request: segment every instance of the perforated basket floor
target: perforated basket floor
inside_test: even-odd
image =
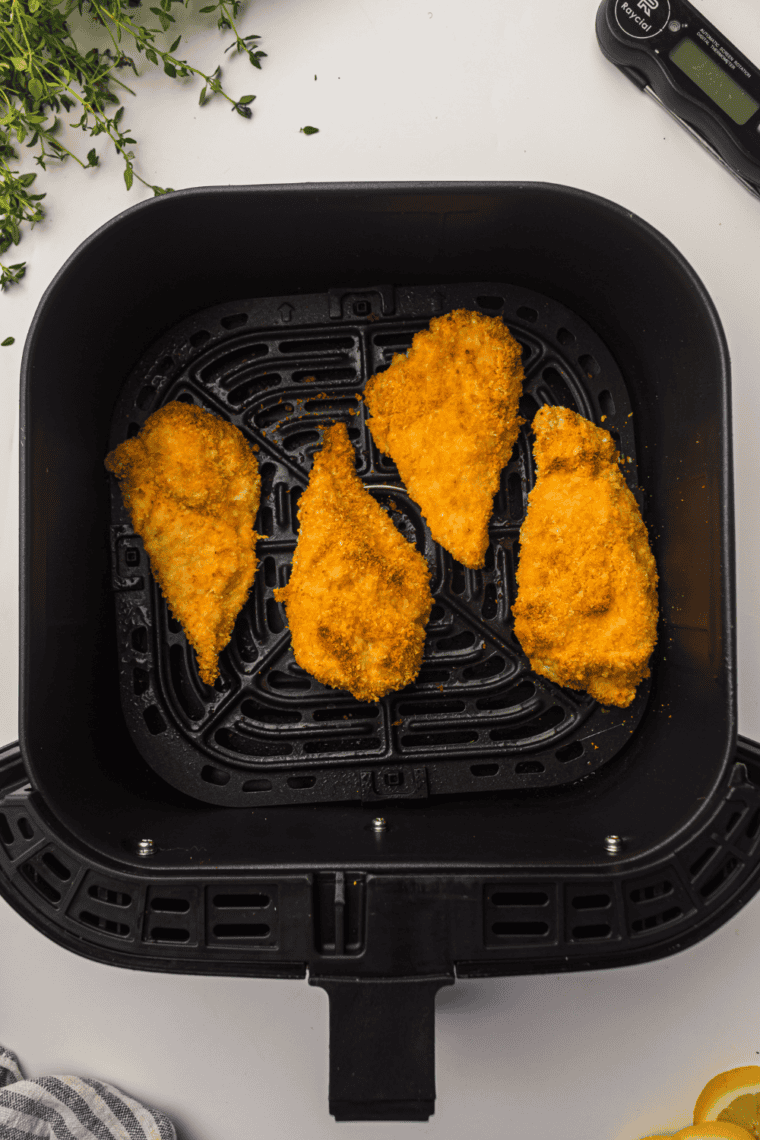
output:
[[[256,582],[220,661],[221,677],[212,689],[199,680],[194,654],[152,579],[141,540],[133,534],[115,479],[112,483],[112,549],[122,707],[132,736],[147,762],[169,783],[199,800],[228,805],[423,798],[431,794],[548,787],[585,778],[619,752],[644,714],[650,683],[646,682],[628,710],[604,709],[584,694],[561,688],[533,674],[511,629],[519,533],[534,475],[529,424],[540,404],[563,404],[610,429],[619,443],[629,484],[638,497],[633,410],[619,368],[593,330],[565,307],[521,287],[484,284],[332,291],[326,294],[251,300],[205,310],[166,334],[140,362],[123,389],[112,423],[111,448],[138,431],[149,414],[172,399],[195,403],[235,424],[259,450],[262,491]],[[283,606],[274,601],[273,589],[286,583],[298,533],[297,505],[326,424],[346,421],[361,478],[407,539],[415,543],[431,567],[434,598],[422,669],[416,683],[371,705],[320,684],[295,665]],[[495,500],[485,570],[467,570],[432,541],[419,509],[408,497],[392,461],[378,452],[366,425],[361,392],[367,378],[388,365],[432,316],[462,307],[500,315],[523,346],[526,376],[521,411],[526,420]]]

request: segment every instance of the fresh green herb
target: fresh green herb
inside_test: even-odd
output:
[[[11,336],[5,338],[1,343],[0,341],[0,346],[3,347],[9,346],[15,343],[15,338]]]
[[[129,68],[137,75],[137,59],[142,56],[174,80],[197,76],[204,82],[199,101],[201,107],[215,95],[227,100],[233,112],[251,119],[254,94],[233,99],[223,87],[221,66],[209,75],[175,55],[183,36],[180,32],[166,50],[159,43],[177,21],[171,7],[189,8],[192,0],[157,0],[157,5],[144,10],[139,0],[0,0],[0,259],[21,239],[22,225],[33,226],[44,218],[43,193],[32,192],[36,174],[19,172],[17,146],[31,147],[35,163],[45,171],[48,163],[72,159],[83,168],[97,167],[100,159],[94,146],[83,159],[59,140],[60,116],[66,116],[68,124],[93,137],[105,135],[124,162],[124,179],[128,191],[136,179],[159,196],[172,190],[149,183],[135,168],[135,140],[122,122],[125,110],[121,100],[123,92],[134,93],[117,74]],[[224,50],[247,55],[251,64],[258,69],[266,53],[258,48],[259,35],[240,36],[235,22],[245,0],[216,0],[200,9],[202,13],[215,15],[219,30],[232,32],[233,42]],[[90,16],[107,37],[109,46],[82,51],[69,21],[74,14]],[[0,288],[5,289],[25,276],[26,263],[6,264],[0,260]]]
[[[311,135],[319,133],[319,128],[312,126],[304,126],[299,130],[306,135]]]

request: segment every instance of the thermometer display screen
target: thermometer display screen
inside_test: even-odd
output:
[[[671,60],[738,125],[744,125],[758,109],[760,105],[753,99],[704,52],[691,40],[687,38],[681,41],[670,53]]]

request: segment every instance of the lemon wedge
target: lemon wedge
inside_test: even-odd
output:
[[[749,1140],[752,1134],[745,1129],[735,1124],[719,1121],[705,1121],[687,1127],[675,1134],[670,1140]]]
[[[713,1122],[729,1123],[741,1127],[755,1140],[760,1140],[760,1066],[744,1066],[721,1073],[709,1081],[698,1097],[694,1111],[694,1123]]]

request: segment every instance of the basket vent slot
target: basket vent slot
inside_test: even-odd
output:
[[[500,769],[500,765],[497,763],[482,763],[480,764],[471,765],[470,770],[473,775],[480,778],[485,777],[491,777],[497,775]]]
[[[612,395],[608,390],[604,389],[598,393],[598,401],[602,414],[609,418],[615,417],[616,412],[616,407]]]
[[[652,930],[671,923],[675,921],[683,916],[683,912],[679,906],[673,906],[662,911],[632,921],[631,928],[633,933],[638,934]]]
[[[610,937],[612,933],[612,927],[607,923],[596,923],[576,926],[572,928],[572,938],[577,941],[584,940],[595,940],[606,939]]]
[[[523,921],[498,921],[492,924],[492,931],[496,936],[518,937],[522,938],[529,937],[543,937],[547,935],[550,929],[548,923],[540,921],[521,920]]]
[[[132,646],[135,651],[140,654],[145,654],[148,649],[148,638],[146,626],[140,626],[132,630],[131,638]]]
[[[35,833],[33,827],[26,817],[20,816],[17,821],[17,827],[20,834],[24,840],[29,841],[34,838]]]
[[[607,881],[597,883],[593,882],[570,884],[565,886],[565,931],[568,942],[584,942],[613,939],[619,936],[620,926],[616,903],[616,897],[613,885]]]
[[[511,884],[487,884],[484,889],[484,939],[486,947],[513,946],[533,943],[537,945],[557,941],[556,887],[552,885],[515,883]]]
[[[594,357],[590,354],[584,354],[579,357],[579,362],[584,371],[591,380],[601,374],[601,367]],[[612,414],[615,414],[614,402],[612,408]],[[601,393],[600,395],[600,404],[601,402]]]
[[[156,897],[151,900],[151,910],[155,912],[160,912],[184,914],[190,910],[190,904],[187,899],[178,897],[174,898]]]
[[[556,367],[550,366],[543,370],[542,377],[549,386],[554,404],[560,405],[578,412],[578,405],[566,379]]]
[[[513,890],[511,891],[495,891],[491,896],[491,901],[494,906],[503,907],[524,907],[547,906],[549,902],[549,894],[543,891]]]
[[[123,938],[133,935],[134,921],[132,917],[136,912],[136,900],[132,892],[132,884],[126,884],[114,878],[104,877],[98,872],[96,877],[91,873],[81,880],[72,901],[66,909],[69,917],[80,923],[107,934]]]
[[[294,339],[280,342],[279,351],[283,354],[290,354],[309,355],[313,353],[342,353],[347,350],[352,350],[355,346],[354,338],[326,337],[318,339]]]
[[[667,868],[665,874],[660,873],[642,880],[626,883],[624,900],[626,908],[628,929],[634,937],[659,932],[660,928],[669,926],[694,913],[694,904],[681,886],[675,868]],[[713,852],[711,848],[707,859]]]
[[[104,904],[124,908],[130,906],[133,900],[131,895],[125,892],[96,884],[91,884],[88,889],[88,896],[92,899]]]
[[[268,354],[270,346],[260,343],[251,343],[235,349],[223,351],[216,356],[212,362],[203,367],[199,373],[199,377],[203,383],[220,382],[224,388],[230,383],[234,383],[233,377],[224,375],[231,373],[242,366]]]
[[[576,740],[560,749],[555,753],[556,757],[561,763],[565,763],[573,761],[581,757],[584,752],[584,745],[581,741]]]
[[[205,709],[201,700],[194,688],[187,665],[186,650],[182,644],[176,643],[169,647],[169,659],[173,689],[186,716],[193,721],[198,721],[203,717]]]
[[[492,730],[490,734],[492,741],[516,741],[540,735],[545,732],[560,725],[565,720],[566,710],[557,704],[540,713],[529,722],[518,725]]]
[[[699,894],[705,899],[709,898],[728,883],[742,865],[741,861],[736,855],[728,855],[720,865],[718,869],[700,888]]]
[[[78,918],[80,922],[103,933],[122,938],[128,937],[130,933],[130,928],[128,924],[109,918],[98,915],[90,911],[81,911]]]
[[[237,943],[249,944],[251,948],[270,950],[277,947],[279,932],[279,887],[268,883],[236,883],[219,890],[219,886],[206,888],[206,939],[208,945],[220,947]]]
[[[216,925],[213,929],[214,936],[219,939],[243,939],[254,938],[258,939],[265,938],[270,934],[270,927],[263,923],[223,923]]]
[[[234,730],[230,728],[221,728],[214,734],[214,740],[226,750],[247,756],[258,757],[291,755],[294,746],[286,741],[271,740],[248,730],[247,726],[238,721]],[[229,774],[207,764],[202,770],[201,775],[203,779],[218,786],[225,786],[229,781]]]
[[[42,861],[57,879],[65,883],[71,879],[72,873],[53,852],[49,851],[42,856]]]
[[[200,892],[198,888],[187,885],[183,887],[167,884],[148,887],[143,918],[143,940],[152,943],[180,946],[197,946],[201,904]]]
[[[56,905],[62,900],[62,892],[52,885],[49,881],[38,869],[33,863],[26,863],[22,869],[22,873],[39,895],[52,905]]]
[[[671,882],[667,880],[661,880],[663,881],[650,884],[645,887],[636,888],[629,892],[630,899],[635,903],[646,902],[661,898],[667,897],[673,893],[673,886]]]
[[[485,680],[497,676],[504,671],[506,664],[503,658],[497,655],[493,655],[480,663],[464,668],[462,672],[462,678],[466,681]]]
[[[152,705],[143,710],[143,718],[148,729],[152,735],[161,735],[166,729],[167,725],[157,705]]]
[[[312,714],[312,720],[316,723],[327,721],[338,722],[348,720],[375,720],[380,716],[380,711],[377,707],[369,706],[363,706],[358,704],[354,706],[341,706],[325,709],[315,709]]]
[[[694,861],[689,868],[692,878],[696,879],[707,865],[718,849],[713,845],[705,849]]]
[[[749,822],[745,832],[745,838],[750,841],[753,841],[760,833],[760,807],[754,813]]]
[[[214,906],[220,909],[237,909],[242,908],[255,909],[268,907],[271,901],[270,895],[263,893],[227,893],[215,895],[213,899]]]
[[[370,751],[377,750],[380,746],[380,738],[372,736],[372,737],[338,739],[334,738],[307,742],[303,747],[304,754],[324,754],[357,751]]]
[[[0,841],[7,847],[11,846],[14,842],[14,836],[8,820],[4,813],[0,813]]]
[[[221,787],[226,786],[229,782],[231,777],[229,772],[224,771],[211,765],[205,765],[201,771],[201,779],[210,784]]]
[[[577,910],[594,910],[605,909],[611,906],[612,900],[611,895],[604,893],[599,894],[579,895],[574,897],[572,901],[573,907]]]
[[[253,778],[243,782],[241,786],[241,791],[248,793],[271,791],[273,786],[272,782],[265,778]]]
[[[403,716],[418,716],[431,715],[456,714],[464,711],[466,706],[464,701],[450,700],[424,700],[420,701],[408,701],[398,705],[398,713]]]
[[[298,723],[302,718],[301,712],[294,709],[287,709],[279,706],[268,707],[249,698],[243,701],[241,705],[241,713],[248,719],[255,722],[267,724],[275,724]]]
[[[417,748],[428,746],[463,744],[471,744],[478,739],[478,731],[456,730],[421,733],[417,735],[409,735],[402,738],[402,744],[408,748]]]
[[[157,927],[152,927],[149,938],[153,941],[167,943],[187,943],[190,939],[190,934],[189,930],[179,927]]]
[[[248,315],[243,313],[230,315],[221,319],[221,324],[225,329],[230,330],[238,328],[242,326],[248,322]]]
[[[505,696],[481,698],[476,701],[476,708],[480,711],[497,711],[523,704],[532,698],[535,694],[535,685],[531,682],[524,682],[511,689]]]

